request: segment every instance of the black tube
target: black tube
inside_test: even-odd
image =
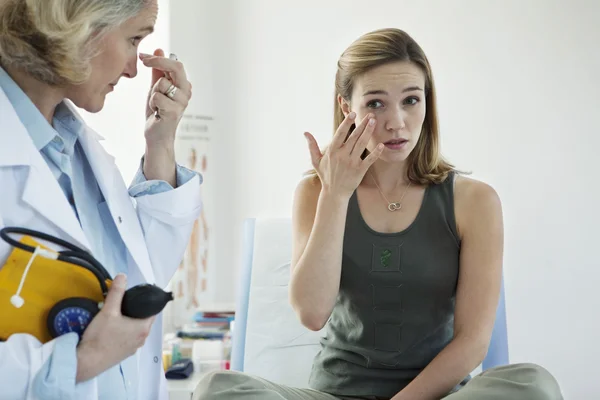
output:
[[[50,242],[68,249],[58,252],[58,260],[77,265],[88,270],[93,273],[99,282],[103,295],[106,296],[108,289],[105,280],[112,279],[110,275],[100,262],[96,260],[93,256],[86,251],[75,245],[59,238],[40,232],[26,228],[12,227],[6,227],[0,230],[0,237],[9,244],[14,247],[31,253],[35,252],[35,247],[24,244],[10,237],[9,234],[20,234],[29,236]]]

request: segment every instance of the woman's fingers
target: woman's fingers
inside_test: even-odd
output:
[[[376,124],[376,120],[372,117],[367,116],[368,121],[365,127],[361,133],[357,135],[350,154],[356,157],[361,157],[369,142],[373,134]],[[350,145],[350,143],[347,144]]]
[[[351,126],[355,123],[356,113],[350,112],[344,119],[339,126],[335,134],[331,143],[331,148],[335,150],[342,147],[348,136]]]
[[[316,171],[319,166],[321,158],[323,157],[317,142],[313,135],[308,132],[305,132],[304,135],[307,140],[312,164]]]

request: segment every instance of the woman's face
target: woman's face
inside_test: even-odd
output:
[[[351,111],[357,112],[356,122],[360,121],[370,112],[376,120],[376,127],[367,148],[370,152],[380,143],[384,143],[385,147],[380,159],[389,162],[401,162],[406,160],[418,142],[421,132],[426,113],[425,84],[425,75],[419,66],[411,62],[393,62],[376,67],[365,73],[354,81],[352,96],[349,103],[340,98],[342,109],[346,115]]]
[[[100,111],[103,107],[106,95],[114,89],[121,77],[132,78],[137,75],[138,47],[142,39],[153,32],[158,12],[157,0],[151,0],[138,15],[130,19],[118,27],[107,33],[99,44],[99,52],[91,61],[92,69],[90,77],[85,83],[67,88],[66,97],[73,101],[75,105],[92,113]]]

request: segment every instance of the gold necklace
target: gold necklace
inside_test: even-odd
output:
[[[388,210],[394,212],[392,211],[400,210],[402,207],[402,201],[404,198],[408,190],[412,183],[411,181],[410,181],[400,199],[398,202],[390,202],[383,193],[378,184],[376,180],[370,171],[369,172],[369,173],[373,180],[381,195],[388,204]]]

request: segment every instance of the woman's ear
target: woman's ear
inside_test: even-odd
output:
[[[338,103],[345,117],[349,116],[348,115],[351,111],[350,104],[340,95],[338,95],[337,100],[338,98]]]

